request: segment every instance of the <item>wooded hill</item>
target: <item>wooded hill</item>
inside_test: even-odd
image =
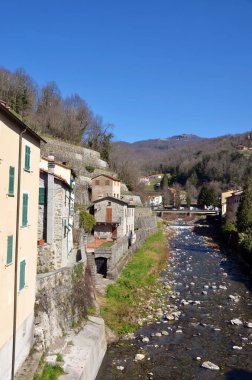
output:
[[[175,136],[165,139],[161,139],[141,141],[133,143],[118,142],[114,142],[111,154],[111,161],[115,164],[117,171],[124,175],[128,175],[131,177],[136,173],[146,175],[157,172],[168,173],[172,174],[172,182],[186,185],[188,181],[196,187],[208,182],[214,184],[217,190],[226,189],[231,187],[235,188],[243,185],[245,177],[251,177],[252,173],[252,150],[248,150],[252,147],[252,133],[246,131],[246,133],[234,135],[229,135],[213,138],[203,138],[193,135],[183,135]]]

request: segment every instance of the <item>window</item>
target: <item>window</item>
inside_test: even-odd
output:
[[[22,226],[25,227],[28,225],[28,195],[27,193],[23,193],[23,199],[22,216]]]
[[[11,264],[12,263],[13,255],[13,235],[11,235],[7,237],[7,265]]]
[[[110,181],[109,180],[105,180],[105,184],[107,187],[110,183]]]
[[[26,145],[25,148],[25,169],[26,171],[30,171],[30,155],[31,151],[29,146]]]
[[[99,180],[95,180],[95,185],[99,185],[100,183],[100,181]]]
[[[10,196],[14,196],[14,180],[15,168],[11,166],[9,168],[9,182],[8,195]]]
[[[22,290],[25,286],[25,275],[26,265],[26,261],[24,260],[23,259],[20,263],[20,269],[19,286],[19,290]]]
[[[45,203],[45,189],[44,187],[40,187],[39,190],[39,205],[44,205]]]

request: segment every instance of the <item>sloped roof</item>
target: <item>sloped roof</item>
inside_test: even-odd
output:
[[[93,201],[94,204],[98,203],[102,201],[106,200],[116,203],[120,203],[120,204],[132,207],[136,207],[134,205],[130,204],[129,203],[122,200],[121,199],[109,196],[104,196],[106,197],[103,197]]]
[[[8,119],[14,122],[24,131],[26,130],[26,131],[36,139],[40,141],[42,141],[46,143],[46,141],[29,127],[12,111],[6,106],[6,102],[0,100],[0,112],[4,114]]]
[[[106,177],[114,181],[121,182],[118,178],[113,177],[106,174],[102,174],[98,175],[92,178],[92,180],[102,176],[105,177]]]

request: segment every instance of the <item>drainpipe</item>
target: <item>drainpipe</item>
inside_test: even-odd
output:
[[[21,168],[22,156],[22,142],[23,136],[27,130],[25,129],[20,133],[19,138],[19,144],[18,163],[17,194],[17,198],[16,221],[16,228],[15,251],[15,256],[14,279],[14,300],[13,323],[13,333],[12,356],[12,366],[11,379],[14,380],[15,370],[15,362],[16,340],[16,333],[17,311],[17,284],[18,262],[19,239],[20,221],[20,208],[21,178],[21,174],[22,166]]]

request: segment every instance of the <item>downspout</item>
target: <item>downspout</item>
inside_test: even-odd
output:
[[[16,333],[17,311],[17,284],[18,262],[19,239],[19,232],[20,228],[19,226],[20,220],[19,222],[20,216],[20,204],[21,182],[21,173],[22,167],[21,169],[22,153],[22,142],[23,134],[25,134],[27,130],[25,129],[20,133],[19,138],[19,142],[18,165],[18,169],[17,198],[16,221],[16,228],[15,251],[15,257],[14,280],[14,300],[13,323],[13,333],[12,356],[12,365],[11,380],[14,380],[15,370],[15,361],[16,341]]]

